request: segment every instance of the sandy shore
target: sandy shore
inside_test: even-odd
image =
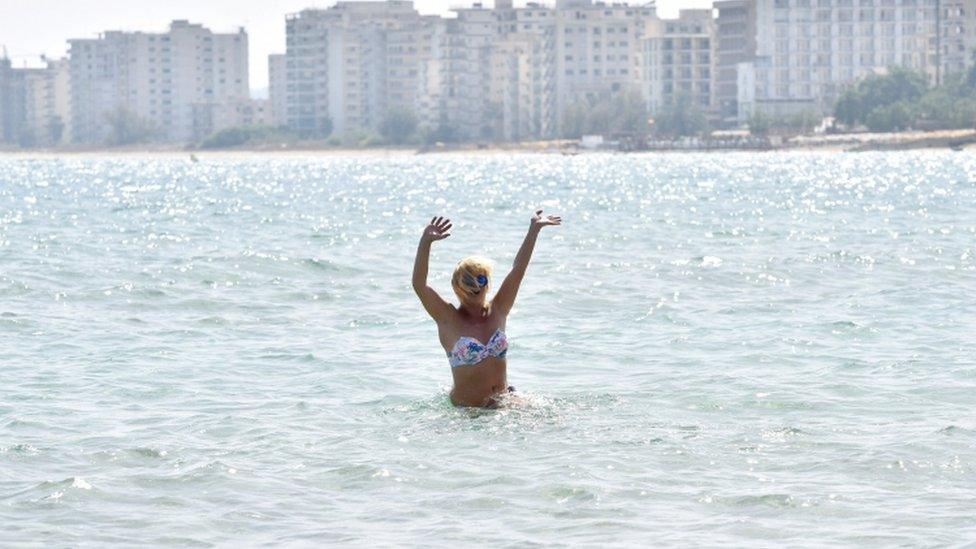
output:
[[[158,158],[162,157],[196,159],[219,158],[244,158],[257,156],[326,157],[394,157],[399,156],[459,154],[495,155],[518,154],[584,154],[618,152],[613,150],[591,151],[577,148],[574,140],[552,140],[483,146],[469,145],[454,147],[421,148],[393,147],[361,148],[278,148],[264,144],[258,147],[198,151],[177,147],[130,147],[79,149],[75,148],[26,150],[20,149],[0,149],[0,156],[20,158],[43,158],[66,157],[77,158],[114,156]],[[782,140],[782,145],[768,150],[771,152],[809,151],[834,152],[928,149],[944,150],[976,149],[976,130],[954,130],[797,136]],[[654,152],[680,153],[685,152],[735,152],[740,149],[700,150],[676,147],[672,150],[659,150]]]

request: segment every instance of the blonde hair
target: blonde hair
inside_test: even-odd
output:
[[[486,258],[479,256],[469,256],[459,261],[454,271],[452,278],[452,287],[460,299],[464,295],[473,295],[481,289],[475,281],[478,275],[483,274],[489,278],[489,283],[482,288],[487,292],[490,285],[492,270],[492,262]]]

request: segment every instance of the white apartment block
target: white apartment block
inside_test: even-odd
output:
[[[70,117],[69,106],[69,80],[66,60],[47,60],[46,68],[12,68],[9,60],[0,58],[0,141],[23,146],[52,146],[61,144],[65,138]]]
[[[486,9],[478,2],[471,7],[455,10],[456,18],[447,20],[447,72],[445,98],[445,108],[446,116],[457,130],[461,139],[467,140],[490,139],[494,133],[493,119],[497,116],[490,107],[491,55],[493,46],[498,38],[497,16],[493,10]]]
[[[235,127],[274,126],[275,124],[272,103],[270,99],[257,99],[246,98],[242,99],[225,101],[215,105],[213,112],[214,127],[222,129]]]
[[[703,113],[713,110],[715,71],[714,38],[714,21],[711,8],[710,9],[680,10],[678,19],[651,19],[645,22],[643,36],[640,40],[642,89],[649,111],[654,115],[675,102],[679,96],[687,96]]]
[[[756,27],[755,0],[721,0],[714,3],[716,14],[713,52],[715,56],[714,102],[719,116],[726,122],[733,122],[737,119],[738,101],[738,76],[737,71],[738,63],[754,61],[756,54]]]
[[[436,128],[441,122],[445,109],[443,93],[444,87],[447,24],[438,16],[425,16],[418,19],[415,25],[406,26],[388,31],[386,37],[386,76],[384,96],[386,109],[410,112],[416,116],[420,127],[426,129]]]
[[[623,91],[640,89],[639,67],[640,40],[644,31],[645,22],[656,17],[654,5],[633,6],[621,3],[594,2],[590,0],[556,0],[557,22],[555,36],[556,58],[556,108],[559,113],[565,112],[566,107],[575,103],[583,103]]]
[[[940,81],[948,74],[964,71],[973,64],[973,51],[976,46],[976,0],[941,0],[939,19],[940,34],[937,40],[940,71],[939,77]]]
[[[738,115],[741,121],[757,110],[772,114],[788,114],[806,111],[828,113],[844,89],[868,74],[883,72],[887,67],[900,66],[926,73],[934,83],[938,75],[939,63],[936,32],[937,0],[756,0],[756,61],[739,64],[738,86],[739,102]]]
[[[268,89],[272,115],[272,125],[280,127],[287,125],[287,74],[286,56],[283,54],[270,54],[268,60],[269,89]]]
[[[47,62],[47,67],[40,69],[30,69],[25,78],[26,89],[25,102],[25,123],[26,135],[33,146],[52,146],[61,144],[67,138],[70,120],[69,99],[70,92],[69,83],[69,73],[66,60],[52,60]]]
[[[248,60],[248,39],[244,29],[228,34],[217,34],[199,25],[179,20],[172,22],[168,33],[154,33],[109,31],[94,39],[69,39],[69,60],[71,84],[71,134],[73,142],[91,144],[104,142],[111,132],[109,115],[123,109],[155,129],[158,139],[183,142],[198,140],[221,128],[215,121],[215,111],[221,103],[238,101],[249,98]]]
[[[376,129],[387,110],[387,43],[390,32],[420,25],[422,20],[410,1],[390,0],[384,2],[356,1],[341,1],[329,9],[309,9],[286,17],[286,118],[288,127],[305,137],[326,137],[329,133],[344,134],[348,132]]]
[[[556,108],[555,45],[556,11],[531,1],[523,8],[513,8],[510,0],[496,2],[495,7],[499,39],[491,54],[490,110],[495,124],[493,137],[508,141],[555,136],[558,126],[558,118]]]
[[[388,108],[411,109],[425,128],[448,124],[462,140],[548,138],[558,134],[559,115],[567,105],[608,97],[624,90],[639,90],[638,44],[644,21],[655,16],[654,7],[576,0],[559,0],[555,8],[533,3],[515,9],[509,0],[499,0],[493,10],[476,3],[471,8],[455,9],[455,18],[421,17],[409,1],[389,0],[385,2],[340,2],[330,9],[304,11],[286,18],[287,43],[285,104],[287,125],[301,135],[324,137],[328,129],[337,134],[376,129]]]
[[[411,110],[426,129],[445,124],[455,128],[457,137],[468,140],[545,138],[559,135],[563,114],[572,105],[587,104],[625,92],[640,91],[653,113],[685,93],[703,110],[727,120],[744,120],[758,108],[773,115],[807,111],[828,112],[844,89],[864,76],[898,65],[923,71],[934,81],[970,65],[969,53],[976,44],[976,0],[720,0],[714,9],[681,10],[677,19],[660,20],[652,3],[638,6],[589,0],[556,0],[554,7],[531,2],[515,9],[510,0],[497,0],[492,9],[480,5],[454,10],[455,18],[421,17],[409,1],[393,0],[382,2],[341,2],[326,10],[307,10],[287,18],[288,48],[284,61],[273,57],[271,74],[285,74],[284,86],[272,80],[272,104],[283,106],[286,125],[305,136],[375,130],[389,108]]]

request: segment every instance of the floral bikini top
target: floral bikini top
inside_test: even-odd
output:
[[[505,357],[507,350],[507,339],[505,334],[501,329],[497,329],[489,339],[486,344],[482,344],[478,339],[468,336],[462,336],[458,339],[453,348],[447,355],[452,368],[467,365],[474,365],[489,357]]]

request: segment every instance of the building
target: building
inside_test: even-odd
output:
[[[279,127],[287,125],[287,62],[285,54],[270,54],[268,61],[269,89],[269,99],[271,103],[272,125]]]
[[[470,8],[455,9],[456,17],[448,20],[445,49],[447,72],[445,82],[444,100],[445,116],[451,126],[455,129],[456,137],[462,140],[485,140],[495,138],[495,127],[494,120],[497,116],[491,104],[491,53],[498,36],[497,17],[495,11],[484,8],[479,1]]]
[[[556,12],[552,9],[531,1],[523,8],[513,9],[510,1],[495,3],[499,39],[491,52],[490,111],[494,116],[494,138],[507,141],[556,137],[559,120],[556,109],[556,79],[555,44]]]
[[[388,30],[386,37],[386,75],[384,97],[385,109],[409,113],[415,116],[422,131],[428,131],[437,128],[445,114],[445,106],[443,100],[443,61],[447,27],[443,19],[436,16],[420,17],[415,25]]]
[[[245,98],[237,100],[222,102],[216,105],[213,111],[214,126],[218,128],[248,127],[263,126],[275,126],[272,103],[270,99],[263,100],[257,99]]]
[[[55,146],[64,143],[70,133],[70,76],[67,60],[46,60],[47,67],[39,69],[27,69],[25,75],[26,94],[25,99],[25,126],[26,132],[22,141],[32,146]]]
[[[939,0],[756,0],[756,57],[754,61],[739,63],[737,86],[739,119],[744,120],[756,110],[775,115],[807,113],[823,114],[830,112],[841,93],[856,81],[870,74],[882,72],[893,65],[925,72],[933,83],[937,80],[940,69],[936,32]]]
[[[756,55],[756,21],[755,0],[721,0],[713,4],[718,14],[715,20],[715,43],[714,48],[715,58],[714,100],[718,114],[723,121],[734,122],[738,115],[738,77],[737,72],[738,64],[753,61]]]
[[[650,19],[646,21],[641,40],[641,61],[642,89],[650,114],[655,114],[681,96],[689,98],[697,108],[704,112],[714,111],[715,56],[713,51],[715,28],[711,9],[698,9],[693,10],[680,10],[678,19]]]
[[[113,31],[103,33],[96,39],[69,39],[69,61],[71,85],[71,138],[75,143],[92,144],[131,137],[132,132],[152,134],[153,138],[166,141],[185,142],[198,140],[221,128],[215,121],[215,112],[223,102],[235,102],[249,98],[247,33],[242,29],[235,33],[216,34],[198,24],[176,19],[166,33],[127,32]],[[123,132],[119,124],[127,125]]]
[[[461,140],[513,140],[558,136],[561,111],[569,104],[590,102],[629,90],[640,90],[637,55],[644,20],[655,16],[653,6],[636,7],[583,0],[559,0],[555,8],[531,2],[515,9],[510,0],[499,0],[491,10],[478,3],[454,10],[454,18],[420,16],[409,1],[389,0],[382,2],[342,1],[330,8],[305,10],[286,18],[285,99],[280,103],[272,81],[272,103],[284,104],[286,125],[302,136],[314,137],[376,130],[388,110],[412,111],[422,129]]]
[[[388,0],[384,2],[356,1],[342,1],[327,9],[308,9],[286,17],[286,117],[288,127],[304,137],[325,137],[334,132],[339,135],[376,129],[387,111],[388,75],[387,71],[388,41],[391,33],[423,25],[423,20],[410,1]]]
[[[941,68],[938,78],[941,83],[947,75],[964,71],[973,64],[974,49],[976,49],[976,0],[941,0],[939,23],[940,32],[937,38],[937,45],[939,53],[939,64]]]
[[[622,3],[607,3],[589,0],[557,0],[555,37],[556,61],[556,112],[563,113],[572,104],[588,104],[601,98],[609,98],[624,91],[640,91],[639,63],[640,41],[647,20],[656,18],[656,11],[653,5],[633,6]]]
[[[21,69],[14,69],[10,60],[5,56],[0,58],[0,145],[9,146],[22,144],[26,123],[27,88],[25,71]]]

